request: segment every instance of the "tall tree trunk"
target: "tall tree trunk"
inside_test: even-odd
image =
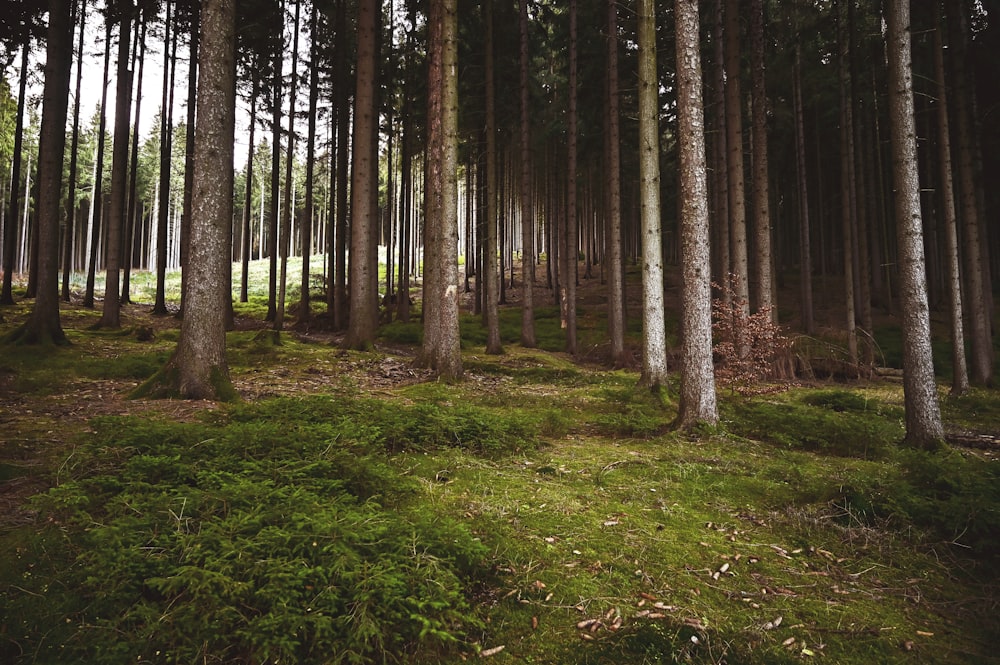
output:
[[[741,66],[739,8],[740,0],[726,0],[725,13],[725,91],[726,137],[728,155],[727,166],[729,206],[731,263],[730,270],[734,276],[734,294],[745,314],[749,314],[748,250],[747,243],[742,118],[742,99],[740,82]],[[745,349],[740,350],[741,355],[749,351]]]
[[[624,347],[625,315],[624,272],[621,239],[621,194],[619,112],[618,39],[617,3],[613,0],[607,0],[607,39],[608,97],[607,116],[608,128],[606,141],[608,151],[607,170],[607,191],[608,201],[606,226],[607,302],[608,329],[612,364],[617,367],[623,366],[626,360]]]
[[[668,372],[666,348],[661,232],[658,103],[659,80],[657,70],[655,3],[651,0],[639,0],[637,8],[638,31],[639,159],[639,191],[642,242],[643,336],[642,372],[639,384],[656,389],[667,380]]]
[[[714,424],[718,421],[712,349],[710,240],[701,63],[700,58],[698,0],[675,0],[676,50],[678,97],[678,120],[681,217],[682,304],[681,313],[681,393],[677,420],[680,427],[691,428],[700,423]]]
[[[10,204],[4,222],[3,269],[4,273],[0,303],[5,305],[14,304],[12,289],[12,276],[14,271],[15,255],[18,233],[19,190],[21,177],[21,168],[23,148],[24,112],[28,74],[28,59],[30,48],[30,40],[26,40],[22,48],[18,102],[12,161],[10,196]]]
[[[105,17],[106,26],[104,43],[105,49],[102,84],[102,92],[95,173],[91,220],[91,233],[87,280],[83,305],[88,308],[94,308],[96,272],[104,225],[104,201],[103,186],[104,158],[106,139],[107,97],[108,97],[111,43],[111,39],[114,22],[110,17]]]
[[[487,333],[486,354],[499,354],[503,352],[500,335],[498,303],[500,275],[497,271],[497,239],[498,221],[496,121],[495,103],[494,32],[494,17],[493,0],[486,0],[484,10],[486,17],[485,70],[486,104],[486,183],[485,190],[486,204],[484,257],[482,263],[482,271],[485,281],[484,308]]]
[[[367,349],[373,344],[378,323],[377,294],[374,288],[373,272],[377,272],[377,251],[374,234],[378,221],[373,199],[373,190],[377,185],[377,165],[373,160],[375,131],[377,124],[376,89],[376,30],[379,5],[375,0],[361,0],[359,4],[358,23],[356,85],[352,148],[351,223],[350,262],[350,315],[344,344],[346,348]]]
[[[578,193],[577,135],[578,115],[577,109],[578,81],[578,62],[577,29],[578,15],[577,0],[570,0],[569,13],[570,26],[569,65],[569,98],[568,117],[566,213],[565,217],[564,242],[561,248],[563,270],[562,271],[561,290],[562,309],[565,314],[564,323],[566,334],[566,352],[575,357],[577,350],[577,332],[576,287],[578,279]]]
[[[316,135],[316,113],[319,91],[318,69],[319,37],[317,33],[317,9],[314,4],[311,10],[310,21],[310,69],[307,138],[306,173],[304,211],[301,230],[302,278],[300,290],[299,317],[300,322],[307,322],[311,317],[310,306],[310,259],[312,252],[313,221],[315,212],[314,193],[314,170]]]
[[[298,51],[301,8],[301,0],[293,0],[295,6],[293,24],[291,75],[289,98],[288,133],[285,168],[284,193],[282,197],[280,243],[280,275],[276,314],[273,324],[274,331],[282,331],[284,322],[287,281],[287,267],[291,237],[291,222],[294,211],[292,201],[294,189],[293,176],[293,168],[295,144],[295,121],[298,72]]]
[[[63,259],[62,300],[70,303],[70,277],[73,267],[73,252],[76,229],[76,200],[79,132],[80,99],[83,64],[83,47],[85,35],[87,8],[86,0],[80,0],[78,21],[80,26],[76,55],[77,69],[76,73],[71,140],[69,173],[68,175],[63,244]]]
[[[936,6],[938,24],[934,34],[934,60],[938,99],[937,109],[939,162],[942,211],[947,269],[947,287],[949,298],[949,318],[952,346],[952,394],[961,395],[969,389],[969,378],[966,360],[963,324],[963,310],[957,227],[957,218],[952,173],[948,93],[945,74],[942,38],[943,22],[940,16],[940,9]]]
[[[729,214],[728,153],[726,134],[726,76],[724,19],[725,15],[725,0],[715,0],[714,7],[716,17],[712,27],[713,43],[713,80],[712,105],[715,109],[714,118],[714,136],[712,142],[713,169],[710,175],[713,187],[712,200],[714,200],[714,236],[716,240],[716,284],[729,285],[732,264],[731,253]],[[732,293],[729,288],[722,288],[720,295],[728,306]]]
[[[176,351],[163,372],[141,388],[156,394],[177,394],[186,399],[230,400],[237,397],[230,379],[226,355],[226,309],[231,300],[226,273],[231,273],[233,197],[233,152],[235,120],[235,0],[204,0],[202,7],[202,60],[197,91],[197,111],[198,123],[195,140],[190,254],[186,268],[191,273],[185,284],[185,310]]]
[[[168,257],[168,224],[170,208],[170,193],[173,140],[173,109],[176,62],[177,33],[171,21],[171,9],[176,5],[168,0],[166,4],[166,19],[164,39],[164,53],[169,49],[169,61],[164,63],[162,86],[160,132],[159,188],[157,212],[156,293],[152,313],[156,315],[164,315],[168,313],[165,300],[165,279]]]
[[[969,368],[971,383],[977,385],[993,385],[993,354],[990,319],[987,294],[992,285],[984,277],[988,272],[988,266],[984,264],[981,250],[984,243],[985,235],[978,208],[974,152],[975,139],[973,114],[969,100],[972,96],[967,52],[968,44],[968,26],[963,3],[949,4],[949,23],[952,28],[950,43],[954,52],[953,75],[955,84],[954,107],[958,145],[959,203],[962,226],[965,299],[970,347]]]
[[[141,25],[133,53],[133,65],[138,57],[138,70],[136,82],[136,97],[129,172],[129,183],[126,191],[127,209],[124,220],[123,231],[123,270],[120,302],[130,303],[130,276],[134,254],[134,238],[137,192],[138,160],[142,91],[145,57],[145,42],[147,23],[145,13],[138,17]]]
[[[457,263],[458,259],[457,129],[458,111],[457,78],[457,0],[431,0],[428,22],[428,39],[427,178],[425,194],[426,224],[424,323],[424,341],[416,363],[430,368],[444,380],[459,380],[463,372],[460,348]]]
[[[255,72],[251,74],[252,80],[249,119],[249,133],[244,206],[243,223],[243,235],[244,241],[242,249],[241,266],[240,302],[248,302],[249,263],[251,258],[253,244],[251,235],[252,195],[255,146],[255,138],[257,99],[259,88],[259,78]]]
[[[888,53],[891,139],[893,158],[893,183],[896,194],[895,203],[902,311],[902,328],[906,441],[914,447],[933,448],[940,444],[944,437],[934,374],[926,285],[913,97],[909,0],[889,0],[887,49]]]
[[[813,300],[811,240],[809,208],[807,166],[805,149],[804,118],[802,95],[801,46],[797,41],[795,46],[793,80],[793,96],[795,131],[796,170],[798,197],[799,227],[799,252],[800,314],[802,331],[811,336],[815,331]]]
[[[280,211],[281,135],[281,96],[284,47],[277,50],[274,56],[274,76],[272,82],[272,146],[270,178],[270,204],[269,208],[267,248],[269,261],[268,284],[268,309],[264,320],[274,322],[277,316],[278,284],[279,230]],[[284,2],[282,2],[280,14],[284,23]]]
[[[38,190],[38,279],[35,301],[26,323],[7,335],[4,341],[20,344],[66,344],[67,340],[61,326],[59,310],[59,235],[61,190],[72,53],[72,27],[71,14],[72,0],[48,0],[49,20],[46,44],[46,56],[42,114],[39,143]]]
[[[773,281],[772,266],[773,262],[772,253],[769,175],[766,78],[765,80],[764,0],[751,0],[750,18],[751,22],[752,134],[752,158],[753,180],[752,206],[754,237],[755,297],[756,311],[770,310],[772,320],[777,322],[777,311],[772,290]]]
[[[112,158],[110,209],[105,257],[106,274],[104,302],[99,327],[116,329],[120,327],[120,273],[126,210],[127,190],[127,174],[132,81],[132,72],[129,66],[129,55],[134,7],[130,2],[120,5],[116,103]]]
[[[532,209],[530,151],[531,128],[529,112],[528,4],[529,0],[519,0],[519,57],[520,134],[521,169],[520,186],[521,251],[522,281],[522,301],[521,344],[525,347],[533,347],[537,345],[535,332],[533,292],[535,278],[534,263],[534,217]]]
[[[855,218],[854,213],[856,200],[854,186],[854,172],[853,111],[850,97],[849,38],[846,29],[847,8],[844,3],[853,0],[839,0],[838,15],[839,68],[841,171],[841,202],[845,307],[846,313],[845,322],[847,335],[849,360],[852,366],[856,366],[858,362],[858,343],[856,329],[856,309],[854,269],[854,236]]]
[[[351,96],[347,67],[346,8],[346,0],[338,0],[336,11],[336,32],[338,36],[335,55],[335,102],[337,117],[336,217],[335,226],[334,279],[333,299],[334,329],[342,330],[347,326],[348,306],[346,283],[347,279],[348,209],[349,140],[350,120],[349,103]]]
[[[182,268],[181,309],[183,315],[184,301],[188,271],[183,270],[187,262],[187,257],[190,252],[194,166],[194,150],[199,67],[200,18],[201,4],[193,4],[191,14],[191,26],[189,59],[187,113],[185,150],[185,168],[180,240],[180,264]]]

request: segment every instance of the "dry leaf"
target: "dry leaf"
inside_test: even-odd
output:
[[[502,645],[495,647],[481,651],[479,655],[480,658],[484,658],[489,657],[501,652],[505,649],[505,645]]]
[[[588,619],[580,621],[576,625],[576,627],[581,630],[589,628],[595,624],[598,623],[598,619]]]
[[[797,638],[795,637],[790,637],[788,638],[782,642],[782,646],[787,647],[791,646],[795,643]]]
[[[935,636],[933,632],[918,630],[916,632],[917,635],[925,637],[930,637]]]

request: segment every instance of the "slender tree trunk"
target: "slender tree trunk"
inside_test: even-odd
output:
[[[190,250],[192,213],[192,197],[194,170],[194,145],[199,67],[200,4],[192,5],[189,59],[187,113],[186,127],[184,184],[180,238],[180,264],[182,268],[181,309],[183,315],[184,301],[188,273],[184,270]],[[227,304],[227,310],[231,308]]]
[[[350,120],[349,103],[351,96],[347,66],[346,9],[344,0],[338,0],[336,11],[336,32],[338,36],[335,54],[335,101],[337,117],[337,164],[335,240],[334,263],[334,329],[342,330],[347,326],[348,306],[346,283],[347,278],[348,212],[349,137]]]
[[[24,111],[28,73],[28,57],[30,49],[30,40],[26,40],[22,48],[18,102],[12,161],[10,196],[10,204],[4,222],[3,269],[4,273],[0,303],[5,305],[14,304],[12,289],[12,282],[19,225],[17,223],[18,218],[24,126]]]
[[[289,94],[288,133],[285,168],[284,193],[282,197],[280,243],[280,275],[276,314],[273,324],[273,330],[278,331],[283,330],[287,282],[287,267],[291,237],[291,220],[294,212],[292,200],[294,191],[293,170],[295,143],[295,120],[298,71],[298,52],[301,0],[293,0],[295,6],[293,24],[291,80]]]
[[[114,22],[109,16],[105,20],[106,25],[104,45],[105,49],[102,84],[102,92],[95,173],[94,189],[91,220],[91,240],[88,265],[88,272],[83,306],[89,308],[94,308],[96,273],[104,226],[104,203],[103,186],[104,156],[106,140],[107,97],[108,97],[111,46],[111,39]]]
[[[948,89],[946,82],[942,38],[943,22],[940,16],[940,9],[936,7],[938,22],[934,35],[934,60],[938,99],[937,109],[939,161],[942,211],[947,269],[947,287],[949,298],[949,318],[952,346],[952,394],[961,395],[969,389],[969,378],[966,360],[963,324],[963,310],[957,226],[957,218],[952,174],[953,170],[951,154]]]
[[[752,159],[753,177],[752,210],[753,215],[756,295],[755,300],[757,312],[770,309],[772,321],[777,321],[777,311],[772,290],[773,283],[771,226],[769,175],[767,112],[768,106],[765,75],[764,0],[751,0],[751,39],[752,117]]]
[[[801,55],[801,46],[796,42],[794,59],[793,86],[795,129],[796,170],[798,185],[799,239],[800,305],[802,330],[808,335],[814,334],[815,328],[813,303],[811,241],[809,209],[807,166],[805,150],[804,119],[802,96]]]
[[[533,347],[537,344],[535,335],[533,290],[535,278],[534,263],[534,228],[531,189],[530,143],[531,129],[529,111],[528,0],[519,0],[519,25],[520,41],[519,46],[520,128],[521,173],[520,184],[520,208],[522,251],[521,263],[522,269],[522,309],[521,344],[525,347]]]
[[[120,273],[126,210],[127,190],[127,172],[129,141],[129,124],[131,104],[132,72],[129,67],[129,55],[134,7],[130,3],[120,8],[119,27],[119,48],[118,52],[115,126],[113,139],[110,208],[105,259],[106,272],[105,293],[100,327],[116,329],[120,327]]]
[[[577,333],[576,288],[578,277],[578,229],[579,225],[578,206],[578,159],[577,152],[578,116],[577,107],[578,85],[578,64],[577,29],[578,15],[577,0],[570,0],[569,10],[570,32],[569,59],[569,90],[567,157],[565,226],[560,253],[562,257],[562,277],[560,287],[560,298],[564,315],[563,323],[566,333],[566,352],[575,357],[577,351]]]
[[[310,17],[310,68],[308,114],[305,196],[303,220],[301,231],[302,277],[299,310],[299,321],[306,322],[311,318],[310,303],[310,259],[312,252],[313,219],[315,214],[314,191],[314,169],[316,134],[316,113],[319,91],[318,68],[318,59],[317,8],[313,5]]]
[[[375,129],[377,121],[376,92],[376,30],[379,5],[375,0],[360,0],[358,19],[358,43],[352,151],[351,221],[350,264],[350,312],[347,334],[344,341],[345,347],[362,350],[372,347],[378,323],[377,296],[374,286],[373,272],[377,272],[377,249],[375,245],[375,232],[378,222],[376,211],[373,205],[373,188],[377,186],[377,164],[373,161]]]
[[[494,13],[492,0],[486,0],[484,11],[486,16],[485,75],[486,97],[486,182],[485,193],[486,201],[484,257],[482,263],[482,272],[485,280],[484,307],[487,332],[486,354],[499,354],[503,352],[500,335],[498,303],[500,275],[497,271],[497,231],[498,227],[497,194],[497,157],[495,103],[494,42]]]
[[[741,68],[739,9],[739,0],[726,0],[725,13],[725,67],[726,73],[725,90],[726,132],[728,156],[727,165],[730,224],[731,273],[735,275],[734,284],[735,295],[745,315],[749,313],[748,250],[747,243],[742,118],[742,98],[740,82]],[[745,349],[740,350],[741,355],[749,351]]]
[[[126,191],[127,207],[123,228],[123,268],[121,298],[121,303],[130,303],[130,277],[134,254],[134,238],[137,191],[138,161],[142,89],[146,48],[145,42],[147,23],[146,18],[143,13],[138,19],[142,22],[133,53],[133,64],[138,57],[138,70],[136,84],[136,97],[131,149],[129,183]]]
[[[76,73],[71,140],[70,157],[65,214],[65,226],[63,241],[63,260],[62,300],[70,303],[70,276],[73,266],[73,253],[76,224],[76,200],[79,133],[80,98],[83,66],[83,47],[85,35],[87,8],[86,0],[80,0],[78,21],[80,26],[79,36],[76,54],[77,69]]]
[[[269,208],[267,248],[269,261],[268,284],[268,309],[264,320],[272,322],[276,320],[277,314],[278,286],[279,227],[280,213],[281,133],[281,96],[283,63],[284,57],[282,48],[275,53],[274,60],[275,73],[272,82],[272,146],[270,180],[270,204]],[[280,13],[284,22],[284,3],[282,1]]]
[[[168,0],[166,8],[166,23],[164,39],[164,53],[169,48],[170,54],[168,63],[164,63],[162,87],[160,129],[159,189],[157,212],[156,291],[152,314],[165,316],[168,312],[165,300],[165,280],[168,258],[168,227],[170,207],[171,174],[173,143],[173,108],[176,61],[177,34],[171,21],[171,9],[176,5]]]
[[[241,269],[240,302],[247,303],[248,299],[249,264],[252,252],[251,219],[253,176],[253,169],[255,150],[255,138],[257,97],[259,90],[259,81],[257,73],[251,73],[252,83],[249,117],[249,134],[247,163],[245,181],[246,181],[244,205],[243,226],[243,237],[245,238],[242,250]]]
[[[715,205],[714,216],[715,220],[714,231],[717,246],[716,275],[716,284],[729,285],[732,264],[731,253],[729,214],[728,155],[726,135],[726,96],[725,31],[724,27],[725,7],[725,0],[715,0],[715,19],[712,30],[714,44],[713,49],[714,66],[712,104],[715,109],[714,118],[715,128],[712,155],[714,166],[711,176],[714,187],[713,198]],[[723,288],[720,294],[727,307],[732,294],[729,288]]]
[[[853,0],[839,0],[838,17],[840,113],[841,175],[841,202],[845,307],[846,313],[845,322],[847,335],[849,360],[852,366],[858,365],[858,343],[856,329],[856,315],[853,238],[855,201],[854,185],[853,122],[852,106],[850,98],[850,70],[848,65],[849,51],[849,40],[845,29],[847,12],[844,3]]]
[[[968,317],[968,334],[970,346],[969,367],[971,383],[977,385],[993,385],[993,350],[987,292],[992,286],[984,278],[989,268],[984,264],[981,251],[985,236],[979,213],[974,160],[974,120],[969,100],[972,96],[967,51],[968,29],[966,15],[961,3],[949,4],[949,22],[952,27],[951,49],[954,53],[953,78],[955,83],[954,110],[958,147],[959,201],[963,250],[966,313]]]
[[[704,135],[705,131],[700,53],[698,0],[675,0],[677,81],[678,87],[678,121],[681,216],[682,305],[681,310],[681,392],[677,422],[681,428],[691,428],[701,423],[715,424],[718,420],[712,350],[710,232]]]
[[[619,112],[618,35],[617,5],[615,0],[607,0],[608,33],[607,40],[608,96],[607,118],[608,124],[607,140],[608,154],[607,166],[608,170],[607,192],[608,200],[606,227],[607,239],[606,244],[608,323],[611,359],[612,364],[618,368],[626,363],[624,344],[625,316],[624,272],[621,239],[621,194]]]
[[[639,192],[642,242],[643,336],[643,351],[641,385],[656,389],[667,380],[668,372],[666,349],[661,230],[659,149],[658,102],[659,80],[657,70],[655,7],[653,0],[639,0],[637,8],[638,31],[639,157]]]
[[[909,0],[889,0],[887,49],[888,53],[891,139],[893,158],[893,183],[896,194],[895,206],[902,306],[902,319],[906,442],[914,447],[933,448],[940,444],[944,438],[933,366],[924,256],[913,97]]]

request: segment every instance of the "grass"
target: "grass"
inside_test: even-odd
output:
[[[902,394],[898,382],[791,385],[750,397],[720,391],[721,426],[694,434],[675,432],[676,382],[655,393],[636,388],[637,374],[579,364],[564,354],[555,310],[541,310],[538,350],[517,345],[518,311],[503,311],[505,355],[483,354],[479,317],[462,319],[465,382],[439,384],[410,371],[406,350],[419,340],[420,325],[395,323],[380,330],[390,350],[342,351],[322,338],[239,330],[228,335],[230,370],[245,401],[227,406],[122,399],[130,389],[160,367],[176,344],[177,328],[160,320],[154,339],[141,342],[134,330],[92,331],[94,314],[74,306],[62,310],[71,348],[0,355],[0,417],[0,486],[7,510],[0,527],[0,661],[13,663],[136,662],[457,663],[484,654],[497,663],[999,663],[1000,623],[995,617],[1000,549],[1000,476],[993,448],[956,447],[933,453],[902,449]],[[948,429],[998,435],[1000,392],[981,389],[941,400]],[[597,344],[603,329],[598,308],[590,309],[583,336]],[[25,317],[23,304],[5,310],[0,335]],[[257,291],[242,312],[260,315]]]

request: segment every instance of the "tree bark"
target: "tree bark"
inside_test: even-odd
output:
[[[310,21],[310,50],[311,56],[309,86],[305,195],[303,220],[301,230],[302,279],[300,289],[299,322],[307,322],[311,318],[310,303],[310,260],[312,252],[313,221],[315,212],[314,193],[314,169],[316,134],[316,113],[319,92],[318,65],[318,53],[317,14],[318,10],[314,5],[311,10]]]
[[[375,81],[376,73],[377,15],[380,5],[374,0],[363,0],[359,3],[355,103],[352,146],[351,227],[349,273],[350,299],[350,314],[344,347],[361,350],[368,349],[373,344],[378,323],[377,294],[374,288],[373,271],[377,271],[377,255],[374,232],[378,223],[376,211],[373,205],[373,188],[377,187],[377,165],[373,161],[375,131],[377,116]]]
[[[484,10],[486,17],[485,74],[486,130],[486,229],[482,272],[485,280],[484,309],[487,332],[486,354],[499,354],[503,352],[500,335],[498,306],[500,275],[497,271],[497,236],[498,222],[496,120],[495,103],[494,38],[494,13],[492,0],[486,0]]]
[[[577,354],[577,328],[576,289],[578,278],[578,190],[577,184],[578,176],[578,114],[577,107],[578,85],[578,40],[577,33],[578,13],[577,0],[570,0],[569,9],[570,31],[569,59],[567,148],[566,203],[564,242],[561,247],[562,263],[561,298],[565,315],[566,352],[573,356]]]
[[[157,214],[156,273],[156,290],[152,313],[156,315],[164,315],[168,313],[165,300],[165,277],[167,266],[168,225],[170,201],[170,192],[173,139],[173,105],[177,36],[171,21],[171,9],[176,5],[168,0],[166,4],[166,22],[164,38],[164,53],[170,52],[168,61],[164,63],[162,86],[160,128],[159,183]]]
[[[639,384],[656,389],[668,379],[666,347],[661,230],[658,104],[659,80],[657,70],[655,3],[651,0],[639,0],[637,8],[638,31],[639,161],[639,193],[642,240],[643,340],[642,370]]]
[[[458,317],[458,265],[457,125],[458,117],[457,68],[457,0],[431,0],[428,26],[429,32],[428,107],[427,143],[426,236],[424,319],[424,342],[416,363],[433,369],[444,380],[459,380],[463,374]]]
[[[76,226],[76,203],[77,175],[79,144],[79,129],[80,99],[83,65],[83,48],[85,36],[87,0],[80,0],[78,20],[80,27],[76,53],[77,70],[75,80],[75,90],[71,138],[70,159],[67,188],[63,243],[63,259],[62,300],[70,303],[70,275],[73,269],[73,251]]]
[[[854,186],[853,108],[850,98],[849,38],[846,29],[847,8],[844,4],[853,0],[839,0],[838,14],[839,68],[841,171],[841,207],[842,223],[845,317],[849,360],[852,366],[857,366],[859,357],[856,324],[856,309],[854,267],[855,260],[854,243],[855,212],[856,200]]]
[[[700,54],[698,0],[675,0],[677,81],[678,85],[678,123],[681,199],[681,258],[682,262],[681,355],[681,393],[677,421],[681,428],[692,428],[701,423],[715,424],[718,420],[712,350],[710,232],[708,207],[707,176],[704,136],[705,132]]]
[[[528,0],[519,0],[519,28],[520,38],[519,47],[520,141],[521,162],[520,195],[522,290],[522,300],[521,345],[525,347],[534,347],[537,343],[535,333],[533,291],[535,278],[534,263],[534,227],[531,190],[530,144],[531,130],[529,111]]]
[[[619,111],[618,40],[617,6],[615,0],[608,0],[607,7],[608,28],[607,45],[608,86],[607,137],[608,160],[606,242],[608,325],[612,365],[619,367],[625,365],[624,334],[625,329],[624,276],[621,237],[621,195]]]
[[[727,178],[730,231],[730,272],[736,276],[734,281],[735,295],[745,314],[749,314],[748,252],[747,243],[743,144],[742,115],[742,100],[740,80],[741,68],[739,9],[740,0],[726,0],[725,13],[725,90],[726,138],[728,155],[727,166]]]
[[[777,308],[774,301],[773,286],[771,225],[769,175],[766,79],[765,75],[764,0],[751,0],[750,16],[751,20],[752,136],[752,160],[753,178],[752,207],[754,238],[755,297],[756,311],[770,310],[772,320],[777,322]]]
[[[15,254],[19,226],[17,222],[18,217],[24,126],[24,111],[28,73],[28,60],[30,40],[26,40],[22,48],[18,102],[12,161],[10,203],[4,222],[3,268],[4,274],[2,288],[0,292],[0,304],[6,305],[14,304],[12,289],[12,278],[14,270]]]
[[[281,210],[280,251],[280,275],[276,314],[273,324],[274,331],[281,331],[284,324],[286,292],[287,288],[287,267],[291,237],[291,220],[294,212],[292,202],[294,188],[292,167],[294,161],[295,139],[295,121],[298,72],[298,52],[301,0],[293,0],[295,5],[292,34],[292,59],[290,76],[288,130],[286,153],[284,187]]]
[[[87,277],[83,306],[89,308],[94,308],[96,272],[104,225],[104,205],[103,184],[104,162],[108,88],[108,77],[110,65],[111,39],[114,23],[110,17],[106,17],[105,46],[99,126],[98,131],[98,145],[95,166],[95,175],[91,222],[91,235]]]
[[[799,268],[801,329],[808,335],[815,334],[812,277],[811,235],[809,209],[807,165],[805,150],[804,119],[802,96],[801,45],[797,42],[795,46],[793,78],[793,98],[795,130],[796,173],[797,180],[799,223]]]
[[[901,297],[906,442],[914,447],[931,448],[938,446],[944,438],[933,366],[921,215],[913,97],[909,0],[890,0],[888,16],[888,48],[890,121],[894,187]]]

